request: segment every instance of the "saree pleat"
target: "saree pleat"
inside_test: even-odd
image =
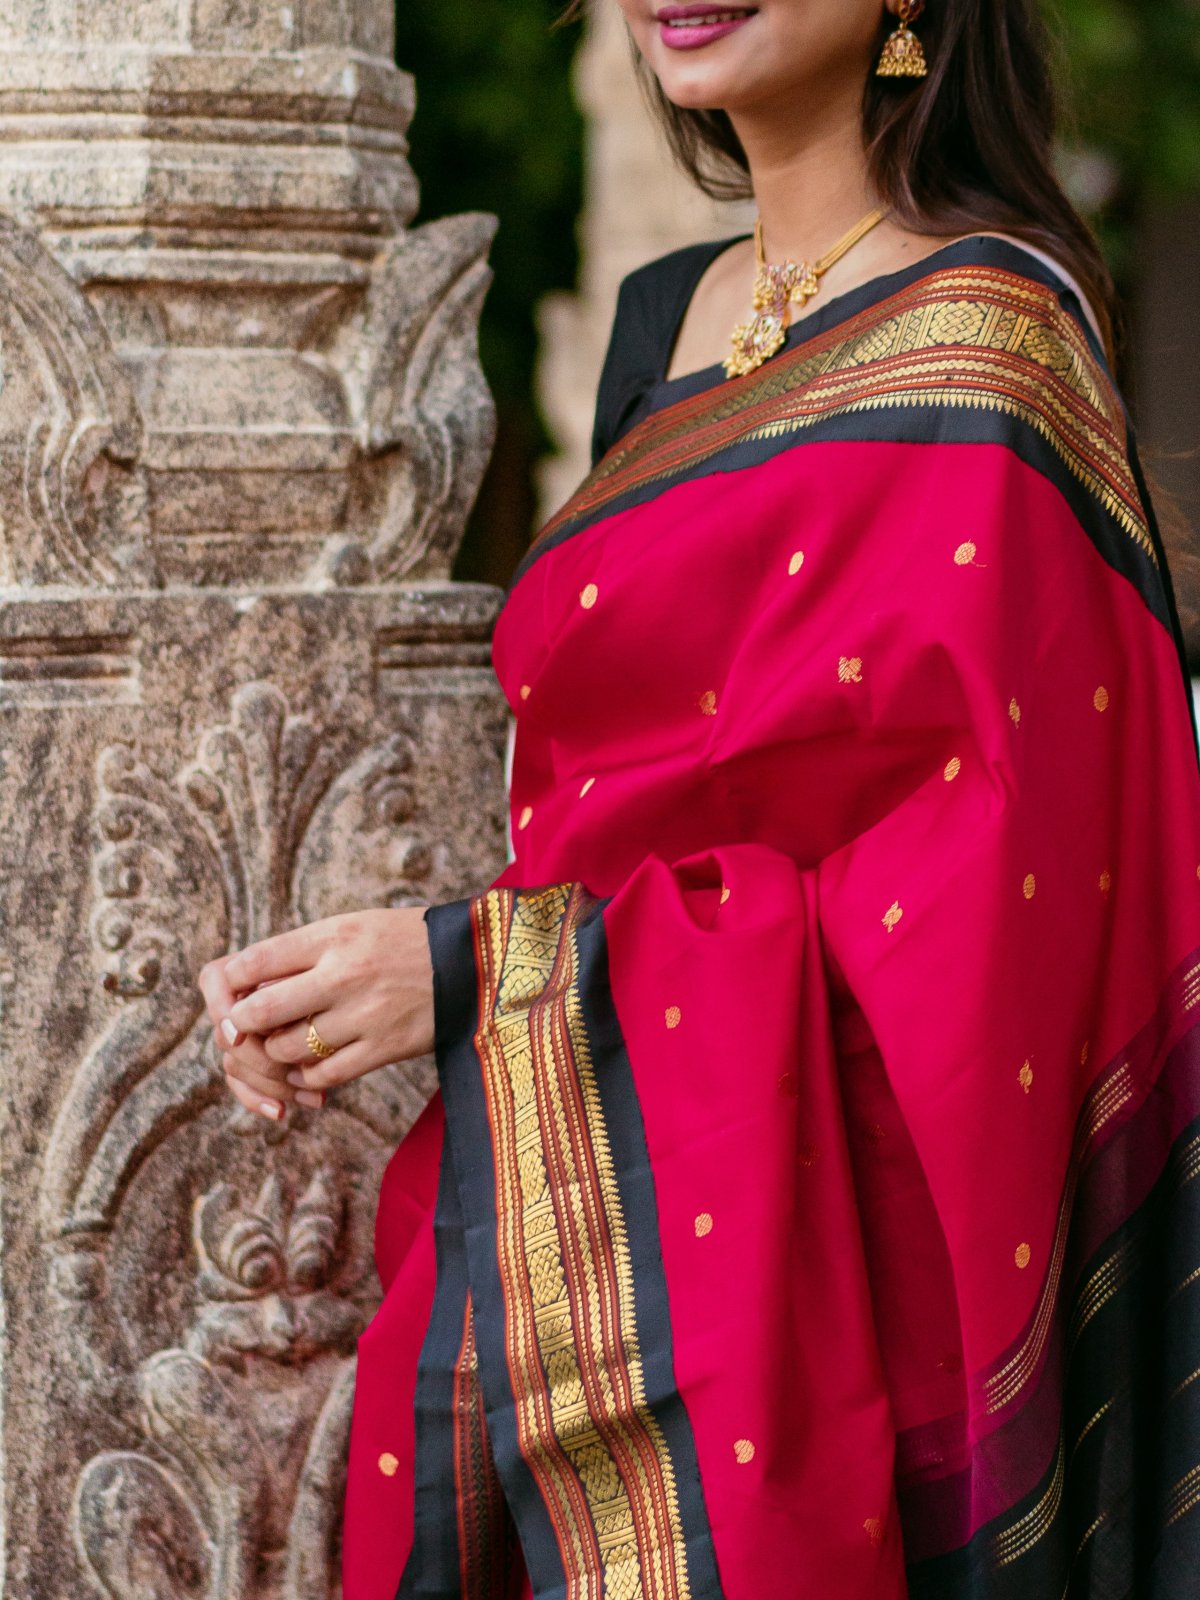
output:
[[[1169,581],[1120,402],[1070,298],[1019,250],[979,241],[873,299],[753,375],[653,412],[622,439],[529,554],[501,615],[493,659],[518,723],[512,799],[514,860],[485,892],[429,911],[441,1094],[439,1248],[420,1376],[384,1392],[376,1353],[356,1396],[356,1437],[418,1396],[412,1471],[391,1481],[416,1509],[367,1577],[358,1563],[345,1600],[401,1595],[505,1595],[521,1581],[535,1599],[750,1600],[797,1593],[847,1600],[1184,1600],[1200,1561],[1200,785]],[[518,1547],[522,1571],[478,1555]],[[397,1276],[377,1320],[394,1318]]]

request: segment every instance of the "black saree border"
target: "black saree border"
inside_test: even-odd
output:
[[[777,357],[746,377],[712,384],[652,411],[613,446],[559,513],[544,526],[518,566],[509,592],[541,556],[603,519],[648,502],[674,485],[711,474],[742,471],[807,442],[893,442],[941,445],[988,443],[1003,446],[1056,485],[1107,563],[1131,581],[1160,623],[1174,627],[1174,602],[1159,535],[1145,499],[1127,414],[1075,296],[1029,253],[1000,239],[965,240],[843,299],[842,313],[825,319]]]
[[[690,1424],[676,1385],[653,1181],[632,1076],[608,986],[603,904],[572,884],[534,890],[498,890],[427,914],[444,1014],[437,1049],[450,1136],[455,1144],[480,1358],[496,1461],[515,1518],[534,1596],[638,1592],[650,1600],[721,1600],[720,1587]],[[462,1003],[468,981],[474,986],[476,1014],[471,1028]]]
[[[1155,1018],[1100,1075],[1079,1116],[1074,1163],[1065,1187],[1060,1233],[1037,1304],[1023,1335],[976,1381],[976,1403],[999,1424],[961,1458],[964,1416],[898,1436],[898,1495],[905,1536],[911,1600],[1025,1600],[1031,1595],[1080,1600],[1186,1600],[1200,1565],[1200,1178],[1200,956],[1199,950],[1172,975]],[[1004,1488],[1013,1503],[964,1537],[977,1484]]]
[[[413,1544],[396,1592],[396,1600],[515,1600],[521,1569],[514,1528],[495,1467],[484,1404],[458,1186],[449,1139],[443,1145],[434,1223],[436,1259],[435,1297],[419,1361],[415,1399],[416,1435]]]
[[[1200,1337],[1200,1272],[1180,1265],[1200,1261],[1200,1118],[1180,1134],[1162,1177],[1139,1209],[1082,1269],[1083,1294],[1075,1301],[1059,1431],[1038,1482],[1007,1512],[981,1527],[965,1547],[908,1564],[909,1600],[1073,1600],[1192,1600],[1200,1567]],[[901,1494],[901,1521],[911,1523],[913,1508]]]

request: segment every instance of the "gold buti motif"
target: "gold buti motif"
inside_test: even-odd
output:
[[[1018,1082],[1027,1096],[1031,1092],[1034,1076],[1030,1060],[1026,1059],[1018,1074]]]
[[[803,550],[797,550],[792,555],[789,561],[788,568],[788,576],[795,576],[800,570],[803,565],[805,558]]]
[[[1111,873],[1107,870],[1103,870],[1099,876],[1098,885],[1100,892],[1104,895],[1108,895],[1112,886],[1112,878]]]
[[[681,1020],[681,1011],[678,1006],[672,1005],[666,1009],[664,1018],[666,1027],[670,1030],[677,1028]]]
[[[877,1546],[882,1543],[885,1527],[884,1521],[877,1517],[868,1517],[863,1524],[863,1530],[871,1544]]]
[[[1008,710],[1008,714],[1014,725],[1019,727],[1021,720],[1021,709],[1015,698],[1010,700]]]
[[[1031,900],[1034,896],[1036,892],[1036,879],[1034,873],[1028,873],[1023,881],[1022,888],[1023,895],[1027,900]]]
[[[389,1452],[384,1452],[378,1458],[378,1470],[386,1477],[391,1477],[395,1475],[399,1467],[398,1457]]]
[[[1032,1258],[1031,1246],[1023,1241],[1016,1249],[1014,1253],[1014,1261],[1018,1269],[1023,1270],[1028,1267]]]
[[[581,798],[587,794],[594,785],[596,781],[594,777],[590,777],[581,785],[580,794]]]
[[[881,920],[885,928],[889,934],[893,931],[903,917],[903,911],[897,900],[888,909]]]
[[[1110,703],[1110,696],[1105,686],[1101,685],[1095,691],[1093,698],[1093,704],[1095,709],[1099,712],[1103,713],[1108,707]]]
[[[747,1464],[753,1460],[756,1453],[756,1447],[751,1440],[743,1438],[734,1442],[734,1452],[736,1461],[740,1464]]]
[[[522,684],[519,691],[521,700],[526,700],[529,698],[531,691],[531,686],[528,684]]]
[[[704,1238],[712,1232],[714,1221],[712,1215],[706,1212],[702,1212],[695,1218],[694,1229],[697,1238]]]
[[[703,692],[698,698],[697,703],[702,714],[706,716],[715,716],[717,708],[717,697],[714,690],[710,689]]]
[[[532,818],[533,812],[532,807],[527,805],[522,810],[519,816],[517,824],[519,830],[524,830],[528,825]]]
[[[858,683],[862,681],[863,660],[858,657],[849,657],[841,656],[838,662],[838,678],[840,683]]]
[[[591,609],[595,604],[598,597],[598,588],[594,582],[589,582],[579,593],[579,604],[585,609]]]
[[[723,882],[720,889],[719,904],[723,904],[729,899],[730,893],[729,886]]]
[[[966,541],[957,548],[954,555],[955,564],[961,566],[974,564],[977,553],[977,547],[972,541]]]
[[[960,774],[962,766],[961,758],[953,757],[946,764],[943,773],[944,778],[946,782],[952,782]]]
[[[1090,1049],[1090,1041],[1085,1041],[1081,1049],[1080,1056],[1080,1066],[1086,1066],[1089,1057]]]

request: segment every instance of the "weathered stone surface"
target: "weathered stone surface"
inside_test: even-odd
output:
[[[412,85],[390,65],[390,1],[140,0],[0,0],[0,401],[0,1289],[4,1600],[323,1600],[338,1593],[339,1522],[355,1341],[377,1301],[370,1233],[381,1168],[431,1089],[429,1062],[377,1073],[277,1128],[243,1115],[227,1095],[196,990],[197,968],[213,955],[304,921],[360,906],[442,901],[487,883],[504,861],[504,709],[488,664],[498,592],[448,581],[449,563],[489,450],[493,415],[474,347],[491,219],[469,216],[408,230],[416,192],[403,152]]]

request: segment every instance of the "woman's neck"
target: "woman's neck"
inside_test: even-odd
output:
[[[854,94],[829,92],[806,103],[803,116],[797,117],[794,101],[777,116],[759,106],[753,115],[733,115],[731,119],[746,153],[769,260],[819,258],[878,203],[871,186],[862,138],[861,88]]]

